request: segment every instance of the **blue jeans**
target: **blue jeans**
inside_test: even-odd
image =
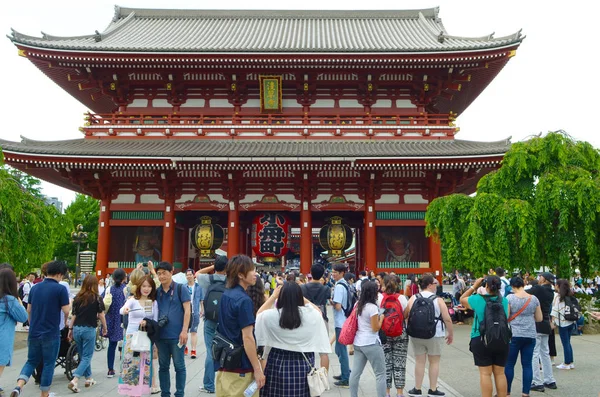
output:
[[[75,326],[73,329],[73,338],[77,345],[80,361],[79,365],[73,373],[73,376],[78,378],[85,377],[86,379],[91,377],[92,373],[91,368],[91,363],[95,345],[96,329],[91,327],[85,327]]]
[[[505,373],[507,380],[508,394],[511,390],[511,385],[514,378],[514,369],[519,352],[521,353],[521,362],[523,375],[522,388],[522,394],[528,395],[532,384],[533,376],[532,358],[536,342],[536,338],[512,337],[509,348],[507,360],[505,367]],[[537,362],[536,365],[540,366]]]
[[[339,343],[339,337],[341,332],[341,328],[335,328],[336,335],[336,339],[335,352],[338,357],[340,363],[341,369],[341,381],[349,381],[350,376],[349,359],[347,348],[346,346]]]
[[[159,377],[161,392],[161,397],[170,397],[170,389],[171,385],[170,378],[170,363],[172,357],[176,376],[175,374],[176,388],[175,397],[183,397],[186,380],[186,368],[184,358],[184,347],[178,347],[179,339],[160,339],[157,343],[159,363]]]
[[[559,327],[559,335],[563,346],[564,358],[564,364],[572,364],[574,359],[573,356],[573,351],[571,343],[571,334],[574,327],[576,327],[575,323],[565,327]]]
[[[40,381],[40,391],[48,391],[50,388],[54,374],[55,366],[59,351],[60,343],[60,338],[39,338],[31,339],[28,339],[28,356],[27,361],[23,367],[18,378],[27,382],[40,362],[43,364],[43,368]]]
[[[204,338],[206,349],[205,368],[203,380],[204,388],[209,391],[214,392],[215,390],[215,372],[214,363],[212,355],[212,344],[217,327],[217,323],[211,320],[204,320]]]
[[[114,364],[116,351],[118,343],[118,341],[109,341],[109,345],[107,351],[107,362],[108,370],[110,370],[114,371]]]

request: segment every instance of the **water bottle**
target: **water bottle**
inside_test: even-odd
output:
[[[257,390],[258,390],[258,386],[256,381],[253,381],[245,390],[243,394],[244,396],[245,397],[252,397]]]

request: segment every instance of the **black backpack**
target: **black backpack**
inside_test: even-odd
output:
[[[24,287],[25,283],[24,283],[20,285],[18,289],[18,295],[21,300],[21,302],[24,298]]]
[[[441,315],[437,317],[435,315],[435,306],[437,298],[437,295],[433,295],[427,298],[418,293],[409,313],[407,331],[409,336],[421,339],[431,339],[436,335],[437,322],[442,320]]]
[[[485,301],[484,318],[479,324],[479,329],[482,342],[490,352],[503,352],[508,350],[512,334],[502,302],[503,298],[499,296],[497,299],[493,300],[488,297],[484,297]]]
[[[343,282],[339,283],[346,289],[347,295],[347,303],[348,301],[347,307],[341,307],[344,312],[345,317],[348,318],[350,315],[355,305],[358,300],[357,294],[355,289],[350,287],[347,283]]]
[[[213,275],[209,275],[210,284],[205,293],[204,298],[204,303],[205,319],[213,321],[218,322],[219,316],[219,309],[220,303],[222,296],[225,291],[225,280],[216,280]]]
[[[570,296],[566,296],[564,300],[565,304],[564,313],[564,320],[567,321],[574,321],[574,322],[578,321],[581,314],[581,308],[578,301],[575,297]]]

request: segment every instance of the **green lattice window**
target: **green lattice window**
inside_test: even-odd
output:
[[[425,220],[425,211],[376,211],[376,219],[379,220]]]
[[[164,220],[164,213],[161,211],[111,211],[111,219],[116,220]]]

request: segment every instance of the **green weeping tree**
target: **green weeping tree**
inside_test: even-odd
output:
[[[600,151],[588,143],[576,141],[561,130],[523,142],[514,143],[505,156],[501,168],[483,177],[478,184],[476,196],[456,194],[435,199],[430,204],[426,213],[426,234],[440,240],[442,246],[446,268],[467,269],[477,274],[486,273],[488,269],[500,266],[510,270],[533,270],[542,268],[551,269],[561,277],[570,277],[573,268],[579,268],[583,276],[589,275],[600,266]]]
[[[40,181],[17,170],[1,166],[2,156],[0,151],[0,263],[7,262],[13,265],[16,273],[22,275],[53,258],[56,244],[63,230],[62,216],[54,206],[45,204],[40,191]]]

